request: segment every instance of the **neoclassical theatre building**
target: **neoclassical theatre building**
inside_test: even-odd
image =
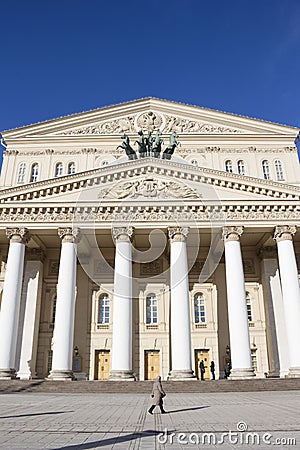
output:
[[[232,379],[260,377],[300,377],[300,301],[299,278],[300,236],[300,171],[295,139],[299,131],[293,127],[207,109],[153,98],[145,98],[2,132],[7,144],[1,174],[0,205],[0,249],[1,253],[0,300],[0,379],[46,378],[50,380],[88,379],[93,380],[150,380],[160,375],[165,379],[199,379],[199,364],[202,359],[206,367],[205,378],[210,379],[210,362],[215,361],[216,378],[224,378],[224,368],[229,362]]]

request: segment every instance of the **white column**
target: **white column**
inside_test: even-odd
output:
[[[23,272],[25,248],[25,244],[29,241],[30,237],[28,230],[25,228],[9,228],[5,231],[10,241],[3,292],[0,316],[0,379],[12,379],[16,377],[15,363],[18,329],[20,305]]]
[[[70,380],[74,378],[72,370],[73,348],[74,321],[75,315],[75,299],[76,277],[76,259],[77,243],[79,239],[79,230],[70,228],[59,228],[58,231],[59,236],[62,240],[58,280],[57,291],[56,309],[53,340],[53,350],[52,369],[48,379],[55,380]]]
[[[231,355],[231,363],[232,367],[230,379],[240,379],[254,377],[254,372],[252,367],[248,321],[245,286],[244,281],[244,275],[241,251],[240,242],[240,237],[243,232],[243,227],[223,227],[223,237],[225,244],[225,258],[226,278],[228,313],[229,328]]]
[[[292,238],[296,231],[296,226],[286,226],[277,226],[275,229],[274,238],[277,243],[279,266],[282,290],[285,320],[289,354],[289,377],[300,377],[300,292],[297,266]]]
[[[289,364],[288,347],[286,332],[281,283],[278,262],[276,246],[267,246],[260,249],[261,265],[261,276],[263,291],[265,311],[266,321],[266,335],[268,352],[269,371],[268,375],[271,377],[285,377],[288,373]]]
[[[19,352],[19,365],[17,377],[21,379],[30,379],[36,376],[36,362],[38,339],[41,301],[43,274],[43,262],[45,258],[45,254],[42,250],[33,248],[27,254],[27,260],[24,273],[23,289],[21,296],[21,311],[23,310],[22,318],[20,316],[20,337],[19,335],[20,346],[19,351],[17,348],[17,355]]]
[[[133,234],[133,227],[117,227],[113,229],[113,237],[116,243],[114,278],[113,316],[112,356],[110,376],[109,379],[114,381],[123,379],[130,380],[134,380],[134,376],[132,370],[132,255],[131,238]]]
[[[174,227],[168,229],[170,241],[170,278],[171,300],[171,346],[172,364],[171,379],[178,380],[194,378],[191,359],[191,344],[190,321],[190,302],[189,295],[188,272],[187,255],[186,240],[188,233],[188,228]]]

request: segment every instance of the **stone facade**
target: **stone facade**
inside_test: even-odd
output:
[[[67,379],[150,379],[159,374],[165,379],[191,379],[199,374],[199,361],[204,358],[208,379],[210,360],[215,362],[217,378],[223,376],[227,361],[232,365],[232,378],[300,375],[300,353],[296,344],[300,338],[297,326],[300,318],[299,268],[300,236],[297,227],[300,223],[300,170],[294,141],[299,131],[295,128],[201,108],[150,98],[100,109],[3,132],[7,146],[1,173],[0,208],[1,292],[0,303],[0,377]],[[170,134],[176,132],[181,143],[170,160],[152,156],[129,160],[120,146],[124,132],[134,149],[140,128],[146,134],[160,132],[166,148]]]

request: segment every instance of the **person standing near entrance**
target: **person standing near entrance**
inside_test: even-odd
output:
[[[204,380],[205,368],[204,362],[202,359],[199,365],[201,377],[202,382]]]
[[[153,398],[152,402],[152,406],[149,408],[148,412],[153,415],[153,411],[156,406],[159,406],[162,414],[166,413],[166,412],[163,407],[163,399],[166,395],[162,387],[161,381],[161,377],[159,375],[154,382],[151,397]]]
[[[213,360],[212,360],[210,365],[210,369],[212,378],[210,379],[215,380],[215,364]]]

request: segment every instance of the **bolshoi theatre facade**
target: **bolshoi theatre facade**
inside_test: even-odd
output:
[[[225,365],[231,365],[231,379],[262,377],[300,377],[300,292],[299,288],[300,232],[300,169],[295,143],[297,128],[207,109],[153,98],[146,98],[64,117],[2,132],[7,145],[2,165],[0,197],[0,379],[46,378],[52,380],[88,379],[93,380],[150,380],[158,375],[171,380],[199,378],[199,364],[202,359],[206,367],[205,378],[210,379],[210,363],[214,360],[217,378],[224,378]]]

